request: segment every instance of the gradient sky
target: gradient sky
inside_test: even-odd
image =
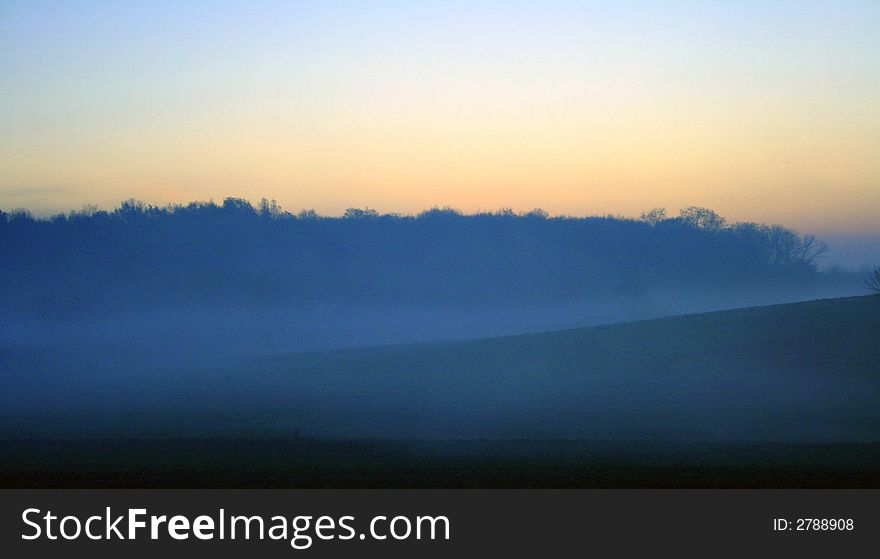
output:
[[[811,232],[880,233],[880,2],[515,2],[327,2],[47,2],[0,2],[0,208],[28,207],[39,214],[95,203],[108,208],[131,196],[154,204],[234,196],[275,198],[287,209],[313,208],[332,215],[352,205],[410,213],[438,204],[467,210],[541,207],[553,214],[636,214],[653,206],[707,205],[734,220],[781,223]]]

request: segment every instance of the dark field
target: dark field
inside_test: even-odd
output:
[[[707,313],[612,325],[451,343],[423,343],[326,352],[258,355],[181,352],[162,347],[145,354],[125,347],[55,351],[37,348],[0,348],[0,439],[312,438],[326,440],[583,440],[788,443],[872,443],[880,441],[880,297],[853,297]]]
[[[880,444],[825,444],[821,445],[656,443],[563,441],[465,441],[421,442],[224,439],[169,439],[161,440],[84,440],[0,441],[0,487],[129,488],[377,488],[498,488],[502,487],[565,488],[747,488],[880,487]]]
[[[47,351],[7,348],[0,355],[0,487],[872,487],[880,487],[880,297],[853,297],[674,317],[596,327],[451,343],[426,343],[315,353],[260,355],[117,351]]]

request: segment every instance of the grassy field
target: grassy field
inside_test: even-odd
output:
[[[183,358],[168,363],[131,354],[60,354],[3,350],[0,395],[0,486],[457,487],[880,487],[880,297],[854,297],[681,316],[647,321],[464,342],[420,344],[304,354]]]

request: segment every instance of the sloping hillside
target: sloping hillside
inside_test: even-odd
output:
[[[448,344],[426,344],[262,359],[249,365],[252,381],[236,398],[243,409],[260,402],[270,417],[283,418],[286,410],[298,410],[304,432],[328,435],[422,437],[575,437],[625,439],[872,440],[880,439],[880,297],[856,297],[692,315],[598,327]]]
[[[691,315],[605,326],[454,343],[418,344],[333,352],[212,360],[206,357],[162,367],[131,353],[85,357],[73,354],[42,356],[4,355],[3,402],[7,424],[4,434],[36,432],[49,435],[108,434],[128,436],[284,436],[294,433],[317,437],[438,439],[459,438],[566,438],[636,440],[825,442],[880,440],[880,297],[855,297]]]
[[[2,353],[0,487],[877,487],[880,476],[880,297],[859,297],[684,316],[649,321],[459,343],[411,345],[337,352],[219,360],[189,357],[168,368],[165,361],[121,350],[119,355]]]

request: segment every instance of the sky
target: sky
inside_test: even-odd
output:
[[[312,209],[335,215],[352,206],[409,214],[434,206],[452,206],[465,211],[542,208],[555,215],[635,214],[652,207],[708,206],[734,221],[781,223],[806,232],[880,240],[880,2],[751,2],[376,1],[202,2],[13,2],[0,0],[0,209],[27,207],[39,215],[95,204],[108,209],[131,197],[155,204],[236,197],[276,199],[286,210]]]

